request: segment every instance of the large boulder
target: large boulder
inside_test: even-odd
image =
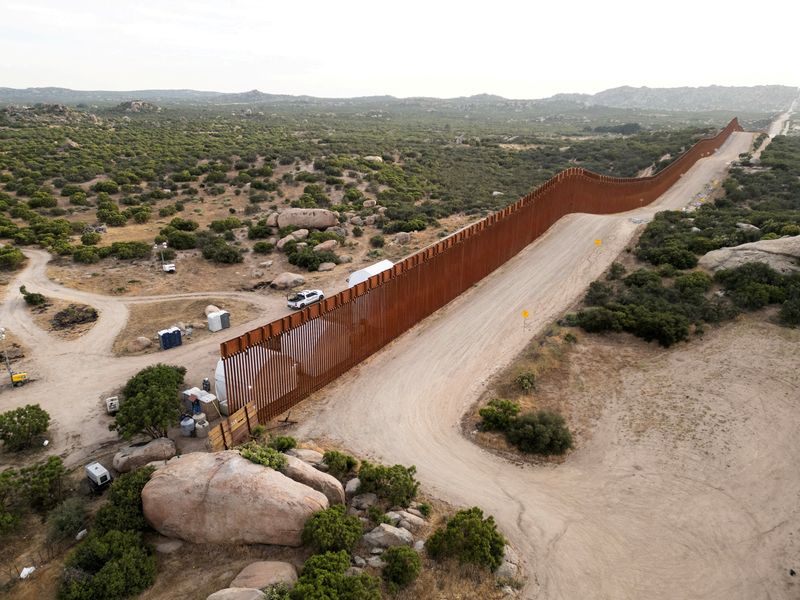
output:
[[[776,270],[785,274],[800,270],[800,236],[795,236],[769,240],[762,240],[731,247],[718,249],[707,253],[699,261],[700,266],[712,271],[735,268],[747,263],[756,262],[764,262]]]
[[[414,542],[412,534],[405,529],[396,527],[385,523],[382,523],[363,536],[363,540],[366,546],[370,548],[385,548],[403,545],[411,547]]]
[[[222,589],[208,596],[206,600],[264,600],[265,595],[261,590],[253,588],[248,588],[232,587],[230,588]]]
[[[317,270],[320,272],[328,272],[334,270],[336,266],[336,263],[332,262],[324,262],[319,265]]]
[[[164,535],[196,543],[231,544],[269,544],[300,546],[302,530],[307,520],[315,513],[328,507],[329,503],[325,495],[276,471],[242,458],[236,450],[214,453],[190,453],[172,461],[154,473],[142,492],[143,513],[152,527]]]
[[[280,250],[282,250],[287,243],[297,241],[291,233],[282,238],[277,242],[276,247]]]
[[[332,240],[327,240],[318,244],[314,248],[314,252],[333,252],[339,245],[338,240],[330,239]]]
[[[277,276],[269,285],[274,289],[283,290],[299,286],[305,284],[305,278],[301,275],[289,272],[284,272]]]
[[[277,225],[281,228],[291,226],[313,229],[323,229],[337,225],[338,221],[338,217],[337,213],[324,209],[314,209],[292,208],[284,211],[277,216]]]
[[[292,232],[291,235],[294,239],[299,241],[307,238],[309,234],[309,230],[307,229],[299,229]]]
[[[285,454],[292,456],[310,464],[315,466],[318,465],[324,461],[324,457],[322,453],[314,450],[302,448],[292,448],[294,449],[287,450]]]
[[[277,227],[278,212],[274,212],[269,215],[266,219],[266,226],[271,227]]]
[[[129,352],[139,352],[148,348],[152,346],[153,342],[148,338],[144,336],[139,336],[134,339],[128,342],[127,348]],[[8,358],[12,358],[10,354]]]
[[[304,484],[324,494],[331,505],[340,504],[345,504],[345,492],[341,483],[334,477],[317,469],[309,464],[300,459],[293,456],[286,456],[287,462],[287,467],[281,471],[287,476],[294,480]]]
[[[173,440],[166,438],[159,438],[143,445],[136,445],[124,447],[114,455],[112,463],[115,470],[120,473],[125,473],[146,465],[152,461],[165,461],[176,455],[176,447]]]
[[[230,588],[249,588],[262,589],[268,586],[274,585],[282,583],[291,588],[298,579],[296,568],[291,564],[286,562],[276,561],[259,561],[250,564],[242,570],[230,584]]]

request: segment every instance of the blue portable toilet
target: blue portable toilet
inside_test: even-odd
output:
[[[172,327],[158,332],[160,347],[163,351],[177,346],[182,345],[181,330],[177,327]]]

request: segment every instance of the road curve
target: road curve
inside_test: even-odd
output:
[[[646,575],[669,558],[648,552],[649,536],[660,535],[665,547],[676,551],[682,542],[680,534],[665,523],[643,522],[640,535],[632,540],[616,533],[615,521],[625,518],[624,506],[603,506],[603,490],[628,474],[585,469],[572,460],[555,468],[514,465],[466,441],[460,430],[460,418],[481,394],[489,378],[517,355],[531,339],[579,297],[629,243],[638,226],[632,219],[650,218],[656,211],[683,207],[715,180],[721,180],[729,163],[750,148],[754,134],[736,133],[712,156],[701,160],[653,205],[622,214],[602,216],[573,213],[561,219],[548,232],[480,283],[303,404],[311,415],[299,426],[301,436],[333,439],[356,452],[383,460],[416,465],[423,486],[438,496],[459,505],[477,505],[494,515],[501,527],[529,562],[525,598],[685,598],[685,591],[680,580]],[[522,330],[521,310],[530,311],[529,330]],[[720,569],[720,578],[731,574]]]

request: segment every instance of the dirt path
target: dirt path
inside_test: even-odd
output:
[[[24,250],[30,261],[6,288],[6,295],[0,307],[0,323],[15,333],[30,350],[30,357],[26,358],[26,368],[34,381],[19,389],[4,388],[0,396],[0,412],[30,403],[40,403],[51,415],[52,450],[64,456],[68,466],[78,464],[98,447],[117,438],[116,434],[108,431],[109,421],[102,400],[141,368],[159,361],[187,366],[187,381],[197,384],[206,376],[211,376],[219,356],[219,343],[230,336],[238,335],[288,312],[280,297],[240,292],[205,292],[119,298],[75,290],[54,283],[45,276],[49,253],[37,250]],[[258,306],[263,312],[257,319],[237,325],[207,340],[199,341],[165,352],[133,357],[114,357],[111,352],[114,341],[127,322],[130,305],[184,298],[199,298],[211,296],[244,300]],[[89,332],[75,340],[61,340],[49,334],[34,323],[18,289],[20,285],[25,285],[29,291],[42,293],[47,296],[88,304],[99,310],[99,320]]]
[[[415,464],[426,488],[456,504],[480,506],[495,516],[505,532],[528,560],[529,584],[524,593],[526,598],[674,598],[698,597],[753,598],[752,592],[731,584],[747,574],[741,560],[733,560],[723,535],[720,548],[704,557],[698,550],[715,550],[707,527],[693,534],[652,512],[650,498],[633,493],[627,483],[632,468],[616,460],[606,463],[592,462],[591,468],[573,459],[556,468],[520,468],[480,449],[461,436],[459,425],[462,415],[478,397],[490,376],[511,361],[537,332],[550,323],[585,290],[627,246],[640,221],[663,209],[685,207],[706,184],[723,176],[728,164],[749,148],[753,134],[736,132],[716,154],[700,161],[653,206],[614,216],[570,215],[559,221],[542,237],[493,274],[308,402],[305,407],[311,414],[300,426],[302,436],[331,438],[360,453],[386,461]],[[708,594],[686,594],[686,584],[692,577],[709,579],[705,590],[727,590]],[[683,482],[687,496],[703,488],[713,500],[717,495],[704,482]],[[530,310],[529,330],[523,330],[521,310]],[[651,471],[653,485],[664,491],[664,483]]]
[[[759,161],[761,155],[773,138],[779,135],[785,135],[789,127],[791,116],[794,114],[799,98],[794,100],[786,112],[778,116],[771,124],[767,132],[767,137],[755,151],[752,156],[751,162],[755,163]]]

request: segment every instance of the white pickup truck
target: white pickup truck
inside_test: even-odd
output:
[[[324,297],[322,290],[304,290],[288,296],[288,308],[301,309],[315,302],[321,301]]]

